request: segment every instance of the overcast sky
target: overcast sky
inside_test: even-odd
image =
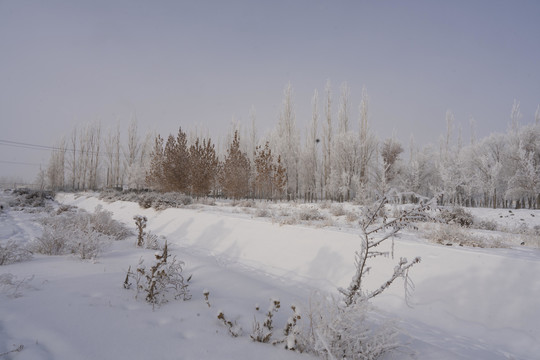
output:
[[[77,125],[100,120],[104,129],[119,122],[124,133],[132,116],[136,117],[140,132],[155,131],[165,136],[179,129],[207,128],[213,138],[228,132],[233,118],[248,126],[250,107],[255,106],[257,132],[262,136],[276,125],[284,86],[292,83],[298,127],[304,130],[310,118],[310,100],[316,88],[322,97],[326,81],[330,78],[337,103],[340,83],[346,81],[351,89],[352,121],[357,122],[362,86],[366,86],[370,99],[370,123],[380,139],[390,137],[393,130],[406,147],[412,133],[418,143],[436,142],[445,129],[445,113],[449,108],[463,128],[465,141],[469,135],[469,117],[475,117],[477,136],[506,131],[514,98],[521,102],[522,123],[532,123],[540,97],[540,1],[298,1],[34,1],[0,0],[0,140],[49,146]],[[45,168],[50,152],[4,145],[0,144],[0,176],[20,176],[33,180],[41,162]]]

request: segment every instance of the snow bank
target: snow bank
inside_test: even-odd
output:
[[[396,240],[395,255],[410,258],[421,256],[423,261],[410,272],[416,286],[411,308],[403,301],[403,289],[397,284],[384,294],[374,300],[374,304],[389,316],[397,316],[403,319],[402,327],[409,331],[413,346],[426,355],[443,349],[448,358],[468,358],[505,359],[509,353],[515,358],[534,358],[540,351],[540,309],[537,302],[540,297],[540,281],[536,278],[540,270],[540,252],[533,249],[478,249],[447,247],[425,243],[413,233],[407,233]],[[261,273],[287,284],[294,283],[335,292],[336,287],[348,285],[354,271],[354,253],[359,245],[359,237],[352,233],[298,226],[282,226],[255,219],[243,219],[228,215],[182,209],[169,209],[159,212],[149,209],[141,209],[137,204],[125,202],[105,203],[93,197],[61,195],[59,201],[91,210],[100,204],[113,213],[115,218],[131,225],[135,214],[145,215],[148,219],[148,230],[164,236],[182,253],[198,253],[213,257],[223,266],[238,267]],[[377,286],[391,273],[397,259],[377,259],[367,286]]]

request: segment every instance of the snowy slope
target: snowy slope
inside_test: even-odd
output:
[[[338,286],[347,286],[354,271],[354,252],[359,246],[359,237],[350,231],[273,224],[267,221],[214,212],[183,209],[170,209],[159,212],[127,202],[104,203],[90,196],[59,195],[58,200],[92,211],[98,203],[114,213],[114,217],[133,228],[133,214],[148,216],[148,230],[167,237],[175,255],[186,262],[186,272],[193,273],[192,300],[167,304],[153,313],[151,307],[120,286],[128,266],[136,264],[141,252],[129,240],[118,242],[96,263],[81,262],[71,258],[36,256],[33,261],[1,267],[0,272],[11,272],[19,278],[35,276],[17,299],[3,295],[0,310],[0,351],[12,349],[12,344],[25,344],[25,349],[12,358],[39,359],[106,358],[144,359],[159,353],[159,358],[212,359],[232,358],[237,359],[310,358],[302,355],[250,342],[248,336],[231,339],[215,317],[219,308],[241,324],[247,336],[250,331],[256,302],[265,310],[270,297],[280,297],[283,307],[277,318],[283,323],[288,315],[288,304],[307,304],[314,288],[335,293]],[[410,335],[401,337],[416,354],[416,359],[534,359],[540,351],[540,284],[536,276],[540,271],[540,252],[534,249],[478,249],[447,247],[426,243],[415,233],[404,233],[395,243],[396,258],[422,256],[422,262],[410,271],[417,288],[408,307],[403,298],[403,289],[398,282],[390,290],[374,300],[382,318],[401,318],[401,328]],[[392,271],[397,259],[380,259],[375,264],[368,284],[378,286]],[[202,289],[210,290],[211,309],[202,300]],[[403,358],[406,354],[398,353],[392,358]],[[152,252],[147,250],[144,255],[150,260]]]

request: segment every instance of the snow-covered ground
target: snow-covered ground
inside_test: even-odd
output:
[[[337,294],[337,287],[346,287],[354,272],[354,253],[359,247],[359,238],[353,226],[341,216],[332,227],[321,227],[320,222],[286,225],[287,221],[275,221],[249,210],[241,211],[231,207],[203,206],[192,209],[169,209],[161,211],[140,208],[137,204],[128,202],[105,203],[92,195],[59,194],[57,201],[93,211],[98,204],[113,212],[113,217],[134,229],[133,215],[145,215],[148,219],[148,230],[167,239],[171,252],[186,263],[185,272],[193,275],[190,285],[192,300],[169,302],[156,310],[122,286],[128,267],[136,265],[140,257],[150,260],[155,252],[136,248],[134,237],[115,242],[96,262],[81,261],[69,256],[34,255],[33,260],[0,267],[0,274],[12,274],[23,283],[17,288],[0,286],[0,354],[24,344],[24,349],[2,357],[9,359],[246,359],[307,359],[313,356],[284,350],[280,347],[252,342],[249,337],[254,315],[260,320],[271,298],[280,298],[282,306],[275,319],[276,328],[282,328],[291,313],[288,305],[295,304],[306,309],[315,290]],[[392,272],[398,258],[421,256],[422,262],[410,270],[416,288],[408,305],[404,299],[403,282],[396,282],[389,290],[372,301],[378,310],[373,319],[397,319],[404,334],[399,338],[407,348],[386,358],[445,359],[535,359],[540,352],[540,252],[537,248],[519,247],[492,249],[441,246],[427,242],[416,231],[404,231],[395,242],[395,258],[376,258],[367,286],[378,287]],[[40,234],[40,226],[31,221],[35,214],[7,209],[0,216],[0,240],[30,241]],[[523,221],[531,228],[540,223],[540,211],[521,210],[508,217],[508,210],[473,209],[475,216],[494,221],[508,227]],[[244,336],[232,339],[216,316],[220,309],[244,329]],[[293,210],[294,205],[279,204],[282,216]],[[210,307],[204,302],[203,289],[210,291]],[[255,311],[255,304],[261,305],[261,311]]]

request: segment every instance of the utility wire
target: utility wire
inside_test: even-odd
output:
[[[88,154],[101,156],[108,155],[117,155],[113,152],[99,151],[99,152],[87,150],[68,148],[64,148],[52,146],[47,146],[43,145],[12,141],[8,140],[0,139],[0,145],[14,147],[30,149],[36,150],[51,151],[67,152],[71,153],[75,151],[75,152],[83,154]],[[144,157],[149,157],[150,155],[148,152]]]

